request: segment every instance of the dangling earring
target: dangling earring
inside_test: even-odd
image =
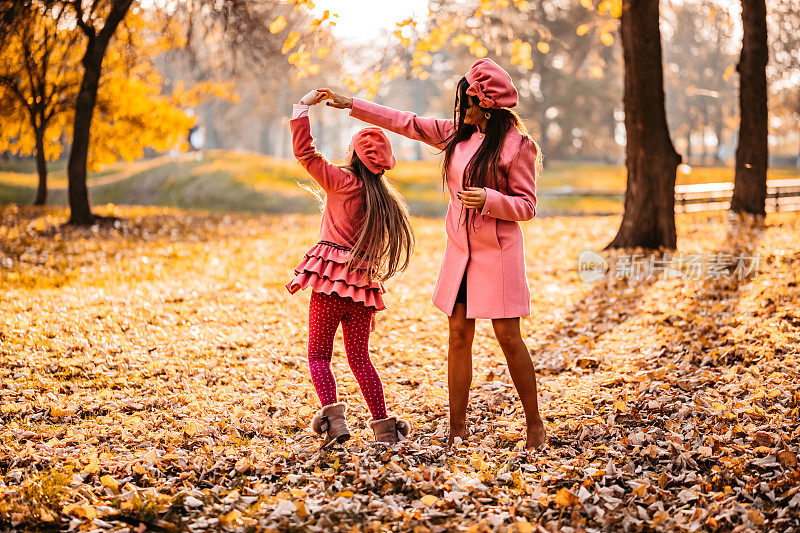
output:
[[[491,114],[489,112],[485,112],[484,115],[484,116],[488,121],[491,117]]]

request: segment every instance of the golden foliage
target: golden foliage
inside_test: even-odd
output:
[[[234,99],[232,84],[207,82],[188,88],[179,83],[172,95],[162,93],[163,81],[152,61],[163,52],[181,43],[181,39],[168,23],[146,17],[142,12],[128,14],[106,52],[91,131],[88,166],[90,170],[97,170],[120,159],[131,160],[142,156],[145,147],[161,151],[181,146],[195,120],[184,111],[212,96]],[[45,93],[50,95],[54,105],[69,102],[58,109],[46,128],[44,152],[46,159],[53,160],[60,156],[64,147],[63,140],[71,135],[74,112],[73,102],[81,82],[80,69],[58,69],[61,64],[79,64],[82,51],[82,33],[75,28],[57,27],[49,53],[50,69]],[[35,149],[35,139],[30,117],[23,113],[19,102],[7,94],[1,94],[3,126],[0,130],[0,150],[8,150],[22,154],[32,154]],[[16,61],[23,52],[23,43],[13,38],[9,46],[0,51],[0,64]],[[20,80],[23,90],[30,95],[34,92],[23,76]],[[41,54],[29,58],[37,64],[44,60],[44,50]],[[41,22],[41,32],[51,22],[46,16]]]
[[[622,0],[601,0],[599,4],[597,9],[598,15],[608,15],[614,18],[619,18],[622,13]]]
[[[22,36],[14,34],[0,51],[0,77],[8,79],[0,84],[0,151],[9,151],[23,155],[33,154],[36,150],[34,129],[28,106],[44,106],[44,113],[52,116],[48,122],[44,135],[44,155],[46,160],[55,160],[60,156],[62,149],[62,136],[72,130],[72,104],[81,81],[81,70],[63,67],[81,63],[81,50],[76,31],[59,30],[52,17],[46,16],[31,22],[31,40],[42,41],[46,34],[55,34],[59,37],[40,44],[25,42]],[[22,65],[27,65],[38,74],[42,74],[45,58],[49,65],[46,77],[35,76]],[[16,86],[12,90],[11,83]]]
[[[282,53],[285,54],[295,46],[298,42],[300,38],[300,34],[295,31],[291,31],[288,35],[282,47]]]
[[[280,32],[285,28],[287,24],[287,19],[282,15],[278,17],[270,24],[269,29],[270,33],[274,34]]]
[[[478,58],[484,57],[488,54],[488,50],[482,43],[477,42],[472,44],[469,48],[470,53],[474,56]]]
[[[289,295],[283,286],[302,253],[318,236],[319,216],[247,216],[112,206],[98,211],[125,217],[116,224],[91,228],[61,228],[66,211],[0,208],[0,392],[0,462],[0,520],[18,529],[125,528],[134,523],[161,530],[219,528],[349,530],[377,522],[375,529],[425,528],[522,531],[563,530],[577,523],[599,530],[750,530],[767,525],[783,532],[800,528],[797,468],[800,367],[800,324],[796,288],[800,281],[799,218],[797,213],[770,214],[762,230],[741,221],[728,222],[726,213],[677,216],[680,247],[693,253],[764,253],[760,276],[746,280],[604,280],[588,286],[577,279],[574,259],[580,251],[607,243],[618,227],[619,217],[545,218],[523,225],[534,318],[522,319],[523,334],[537,366],[542,411],[550,436],[547,450],[528,453],[517,446],[524,437],[524,415],[489,322],[479,321],[475,338],[469,438],[454,449],[445,449],[447,410],[446,369],[447,321],[429,302],[445,242],[442,220],[414,219],[419,244],[409,272],[387,284],[389,310],[380,314],[370,353],[383,378],[390,409],[415,422],[414,438],[392,448],[374,446],[365,421],[370,417],[337,338],[333,364],[354,436],[346,445],[323,449],[307,425],[318,405],[306,368],[307,294]]]
[[[534,66],[531,57],[532,48],[530,43],[521,41],[520,39],[516,39],[511,44],[511,64],[518,64],[527,70],[529,70]]]

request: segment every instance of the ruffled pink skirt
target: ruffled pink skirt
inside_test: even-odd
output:
[[[335,294],[363,303],[368,307],[372,307],[377,311],[384,310],[385,306],[382,296],[386,291],[382,284],[378,282],[368,282],[363,269],[348,270],[346,264],[350,249],[325,241],[321,241],[307,251],[302,261],[294,268],[295,278],[285,285],[291,294],[309,287],[314,291],[329,294]]]

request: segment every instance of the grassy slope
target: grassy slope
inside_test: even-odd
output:
[[[154,160],[118,164],[89,177],[91,197],[94,204],[119,204],[165,206],[208,209],[223,211],[284,213],[289,212],[315,212],[316,200],[296,184],[310,182],[306,172],[292,160],[283,160],[252,153],[221,151],[209,151],[199,160],[192,153],[173,160],[166,156]],[[621,211],[621,198],[582,196],[548,196],[548,190],[566,187],[604,191],[618,191],[621,196],[625,186],[624,167],[555,162],[545,170],[538,183],[540,194],[539,213],[543,215],[565,213],[613,213]],[[447,200],[442,190],[439,164],[435,161],[402,162],[389,174],[408,202],[414,214],[420,216],[439,216],[444,212]],[[32,162],[11,162],[0,167],[0,203],[28,204],[34,196],[36,178]],[[694,168],[690,174],[679,174],[677,183],[698,183],[732,180],[731,168]],[[50,178],[51,204],[62,205],[66,203],[66,183],[64,163],[54,163]],[[769,178],[788,178],[800,175],[797,169],[771,169]]]

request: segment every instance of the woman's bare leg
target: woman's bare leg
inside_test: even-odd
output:
[[[521,336],[519,318],[511,318],[507,319],[493,319],[492,323],[496,337],[508,363],[511,377],[522,402],[527,425],[526,448],[536,448],[545,442],[545,429],[539,412],[535,371],[529,352]]]
[[[449,319],[448,374],[448,382],[450,430],[447,444],[451,446],[455,437],[466,438],[466,416],[469,392],[472,379],[472,356],[471,351],[475,328],[475,319],[466,319],[466,304],[456,303],[452,315]]]

